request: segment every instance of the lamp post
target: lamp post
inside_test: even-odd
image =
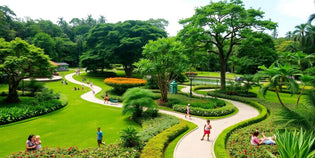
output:
[[[185,72],[185,75],[189,78],[190,82],[190,97],[192,97],[192,80],[197,76],[197,72]]]

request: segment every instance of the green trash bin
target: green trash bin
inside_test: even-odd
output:
[[[173,94],[176,94],[178,89],[178,87],[176,86],[178,86],[176,82],[174,81],[173,80],[170,84],[169,88],[169,92]]]

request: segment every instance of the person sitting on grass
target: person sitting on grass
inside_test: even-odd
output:
[[[35,140],[34,135],[29,135],[28,140],[26,142],[26,150],[29,151],[37,149],[36,148]]]
[[[257,129],[252,135],[251,138],[251,144],[254,145],[262,145],[260,144],[272,145],[276,144],[275,139],[274,137],[266,137],[263,131],[263,134],[262,132],[263,138],[261,139],[258,138],[259,132]]]

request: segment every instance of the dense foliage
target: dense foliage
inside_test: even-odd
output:
[[[48,100],[50,101],[46,101],[40,102],[34,105],[30,104],[21,104],[20,106],[16,107],[0,107],[0,124],[6,124],[18,121],[37,116],[45,114],[56,110],[61,108],[65,106],[61,102],[57,100]]]

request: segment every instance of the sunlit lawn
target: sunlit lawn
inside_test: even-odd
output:
[[[55,82],[50,82],[46,83],[47,86],[54,89],[54,91],[62,93],[66,95],[68,99],[68,105],[64,108],[55,112],[41,116],[35,119],[31,119],[30,121],[23,121],[7,125],[0,126],[0,144],[1,148],[0,153],[0,157],[6,157],[6,155],[16,152],[25,150],[25,143],[29,134],[41,135],[42,141],[42,146],[61,147],[68,147],[74,145],[80,147],[97,147],[96,138],[96,128],[101,127],[104,134],[104,139],[107,144],[114,143],[119,141],[119,132],[128,126],[135,126],[140,129],[138,125],[131,121],[126,117],[121,115],[121,109],[92,103],[83,100],[79,97],[85,92],[79,91],[74,91],[72,90],[74,86],[79,86],[71,83],[68,85],[61,85],[60,81]],[[96,85],[100,83],[95,81]]]
[[[211,72],[201,71],[196,72],[199,74],[196,76],[201,76],[214,77],[219,78],[220,76],[220,72]],[[243,75],[232,73],[226,73],[226,78],[233,79],[238,76],[242,76]]]

